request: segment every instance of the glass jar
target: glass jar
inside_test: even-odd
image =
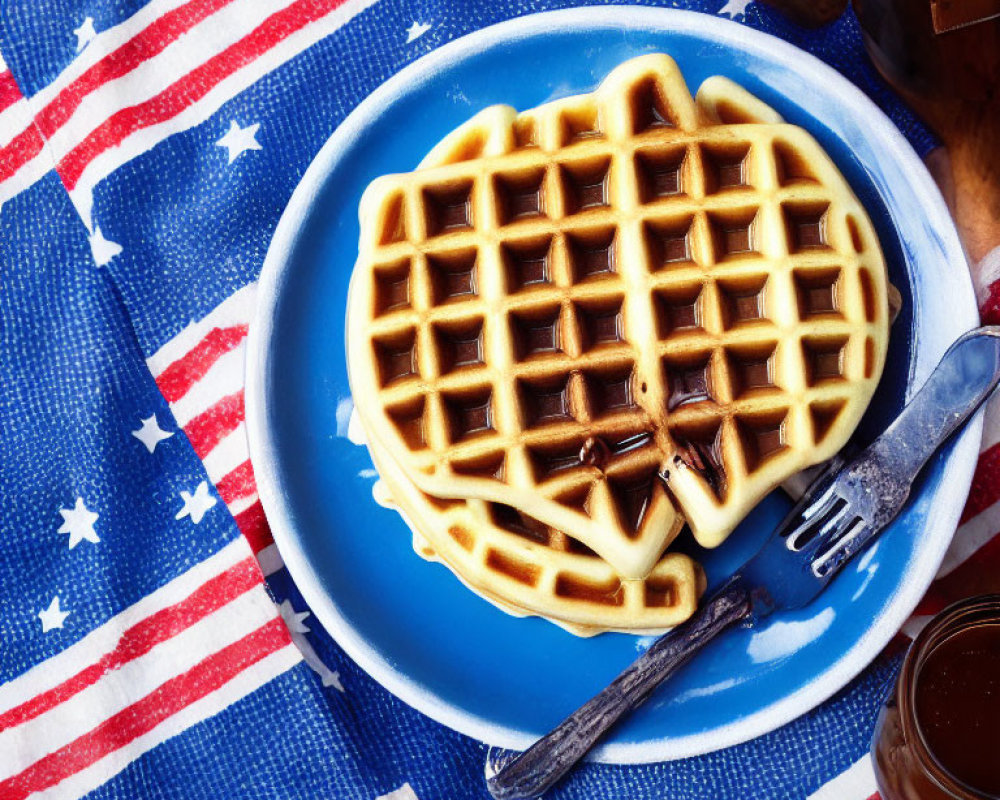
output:
[[[872,758],[882,800],[1000,800],[1000,594],[977,596],[952,605],[935,617],[911,644],[895,687],[880,715],[872,742]]]
[[[870,58],[894,86],[921,96],[942,96],[974,102],[989,102],[995,95],[996,80],[1000,73],[1000,16],[1000,0],[968,1],[967,24],[943,28],[935,24],[935,6],[940,10],[949,4],[944,0],[852,0]]]

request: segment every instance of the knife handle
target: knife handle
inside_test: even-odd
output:
[[[739,579],[729,582],[688,620],[659,637],[647,651],[627,668],[607,687],[525,751],[503,764],[495,774],[487,778],[487,787],[494,800],[521,800],[538,797],[565,775],[624,714],[640,705],[651,692],[722,631],[751,615],[750,594]]]
[[[933,372],[896,419],[870,448],[870,452],[907,483],[912,482],[926,462],[951,434],[967,420],[983,403],[1000,381],[1000,326],[984,326],[968,332],[953,343]]]

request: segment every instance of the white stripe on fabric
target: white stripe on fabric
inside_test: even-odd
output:
[[[42,179],[45,175],[54,169],[54,164],[51,155],[44,146],[43,149],[37,157],[25,163],[16,173],[0,183],[0,205],[19,194]]]
[[[203,462],[206,470],[213,483],[217,483],[223,477],[231,472],[245,462],[249,457],[249,448],[245,423],[241,422],[232,432],[227,435],[204,457]]]
[[[163,742],[181,733],[196,724],[217,714],[294,667],[302,661],[301,653],[290,643],[235,676],[226,684],[166,719],[150,732],[139,737],[85,769],[69,777],[50,789],[34,794],[32,800],[76,800],[109,780],[142,755]]]
[[[358,14],[378,0],[349,0],[326,16],[306,26],[280,42],[246,66],[236,71],[218,84],[199,100],[169,120],[137,131],[125,138],[119,145],[100,154],[88,164],[70,195],[80,215],[89,224],[93,202],[92,191],[98,183],[125,163],[151,149],[169,136],[196,126],[208,119],[225,103],[283,64],[341,27]]]
[[[147,359],[147,365],[154,376],[158,376],[173,363],[179,360],[196,347],[213,329],[230,327],[249,324],[255,309],[257,284],[253,283],[242,288],[228,297],[200,320],[191,322],[179,333],[163,345]]]
[[[88,44],[52,82],[30,97],[31,105],[38,111],[46,106],[88,70],[110,53],[116,50],[162,16],[176,8],[187,4],[191,0],[152,0],[134,14],[117,25],[99,32]]]
[[[1000,501],[997,501],[963,524],[957,529],[936,576],[939,579],[949,574],[972,556],[977,551],[1000,533]]]
[[[931,615],[913,615],[902,625],[901,632],[910,639],[914,639],[933,618]]]
[[[272,543],[257,553],[258,562],[262,571],[265,576],[270,576],[284,567],[284,563],[276,545]]]
[[[244,384],[246,342],[245,338],[233,349],[221,356],[196,383],[192,385],[185,395],[170,406],[178,425],[184,427],[193,419],[216,404],[219,400],[242,389]]]
[[[239,537],[208,558],[110,619],[85,637],[54,656],[36,665],[21,675],[0,686],[0,712],[4,712],[62,683],[86,666],[96,663],[116,646],[122,631],[161,610],[182,601],[208,580],[220,574],[253,554],[245,538]]]
[[[86,96],[86,100],[77,107],[70,118],[49,135],[49,143],[58,162],[116,112],[148,101],[201,65],[248,35],[273,13],[291,4],[294,0],[255,0],[252,4],[233,2],[198,23],[150,59],[144,60],[129,72],[100,86]]]
[[[27,101],[23,99],[16,100],[0,112],[0,147],[5,147],[17,136],[23,133],[26,128],[32,124],[32,113]]]
[[[201,661],[243,638],[277,616],[274,604],[261,584],[223,606],[174,636],[160,643],[141,656],[105,674],[96,682],[37,717],[0,733],[0,753],[6,754],[0,761],[0,780],[16,775],[42,758],[83,736],[108,719],[149,694],[170,679],[185,673]]]
[[[54,161],[50,150],[43,144],[39,154],[25,163],[12,175],[0,182],[0,205],[35,183],[54,168]],[[0,146],[6,146],[15,137],[32,125],[32,110],[26,100],[19,99],[0,112]]]
[[[807,800],[866,800],[877,791],[877,786],[870,756],[866,755],[835,778],[825,784],[816,792],[808,796]]]
[[[234,517],[251,507],[257,502],[259,498],[256,492],[255,493],[234,499],[230,502],[226,504],[230,512]]]

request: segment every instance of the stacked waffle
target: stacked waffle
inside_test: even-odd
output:
[[[840,450],[865,410],[882,370],[888,337],[887,282],[879,245],[867,215],[830,159],[807,133],[725,78],[709,78],[693,99],[672,59],[650,54],[622,64],[591,94],[564,99],[519,114],[505,105],[486,109],[444,139],[414,172],[374,180],[362,199],[360,255],[352,279],[348,309],[349,371],[356,408],[382,481],[414,530],[422,554],[442,560],[472,589],[512,612],[541,615],[579,632],[663,630],[691,615],[704,582],[693,559],[667,549],[686,522],[702,546],[718,545],[755,504],[784,479]]]

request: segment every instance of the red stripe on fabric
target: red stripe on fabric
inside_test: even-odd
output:
[[[69,119],[87,95],[104,84],[129,72],[145,60],[154,56],[200,21],[232,0],[194,0],[186,5],[166,13],[112,53],[102,59],[87,70],[34,116],[35,125],[21,133],[0,150],[0,181],[12,174],[42,150],[43,134],[50,137]]]
[[[263,583],[263,576],[255,559],[247,558],[204,583],[184,600],[159,611],[134,625],[123,633],[114,648],[97,662],[86,667],[59,685],[7,711],[0,715],[0,731],[22,724],[50,710],[99,680],[104,675],[149,652],[154,646],[175,636],[228,603]]]
[[[251,463],[248,459],[217,482],[215,487],[223,501],[228,504],[237,499],[247,496],[256,492],[256,486]]]
[[[231,2],[231,0],[193,0],[182,6],[170,10],[138,32],[131,38],[85,71],[62,91],[36,115],[36,121],[45,136],[50,136],[69,119],[87,95],[99,88],[104,84],[121,77],[155,56],[197,24]]]
[[[235,517],[236,524],[247,540],[254,553],[258,553],[266,547],[273,543],[273,537],[266,519],[261,503],[258,501]]]
[[[67,154],[59,163],[57,170],[67,188],[73,189],[87,165],[101,153],[118,145],[134,131],[155,125],[170,119],[203,97],[219,83],[269,50],[294,33],[342,4],[346,0],[299,0],[286,8],[273,14],[247,36],[193,70],[159,94],[146,101],[113,114]]]
[[[987,289],[988,293],[987,299],[980,305],[980,312],[982,323],[991,325],[1000,324],[1000,280],[991,284]]]
[[[879,792],[876,792],[866,799],[868,800],[882,800],[881,796]]]
[[[214,328],[191,350],[181,358],[167,366],[156,378],[157,384],[166,400],[172,403],[182,398],[199,379],[203,377],[219,358],[234,349],[246,338],[248,330],[247,324],[224,328]]]
[[[235,430],[245,418],[244,393],[242,389],[239,392],[226,396],[206,411],[192,419],[184,429],[195,451],[200,458],[205,458],[225,436]]]
[[[13,75],[8,71],[0,73],[0,111],[1,111],[12,105],[23,97]]]
[[[995,444],[980,454],[974,475],[970,493],[959,524],[964,523],[1000,499],[1000,444]]]
[[[936,594],[932,586],[928,591],[911,614],[915,616],[934,616],[939,612],[947,605],[938,594]]]
[[[271,654],[291,644],[290,634],[281,618],[277,617],[250,634],[203,660],[186,672],[167,681],[152,692],[108,719],[83,736],[44,757],[18,774],[0,783],[0,796],[7,800],[18,800],[53,786],[84,769],[150,731],[165,720],[229,682],[239,674]]]
[[[33,124],[14,137],[7,145],[0,149],[0,182],[14,176],[22,166],[40,153],[44,145],[44,141],[39,131]]]
[[[947,575],[934,582],[920,605],[935,609],[930,613],[935,613],[955,601],[974,595],[996,592],[1000,573],[1000,532],[979,548],[964,562]]]

